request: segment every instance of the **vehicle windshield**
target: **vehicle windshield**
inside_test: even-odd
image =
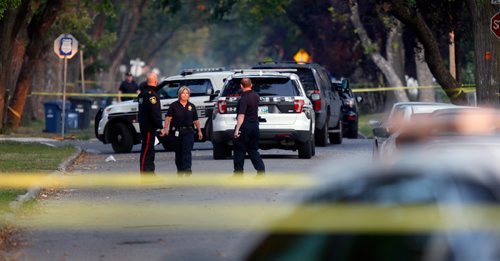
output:
[[[262,77],[258,78],[251,78],[253,86],[253,90],[257,92],[261,96],[300,96],[299,90],[294,81],[284,77]],[[227,84],[224,89],[222,96],[240,96],[242,92],[240,86],[241,78],[232,78]]]
[[[310,91],[316,90],[314,76],[312,70],[308,69],[304,69],[298,68],[296,73],[299,77],[303,87],[307,94]]]
[[[191,91],[191,97],[204,96],[208,95],[209,90],[213,90],[213,87],[209,79],[191,79],[189,80],[176,80],[168,81],[164,87],[158,91],[158,96],[159,94],[160,99],[177,98],[178,91],[180,87],[185,86],[189,87]]]

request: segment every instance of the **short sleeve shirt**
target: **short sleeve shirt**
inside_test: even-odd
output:
[[[258,110],[260,97],[255,91],[251,90],[252,91],[243,92],[239,101],[238,100],[237,109],[237,114],[244,114],[245,116],[245,121],[254,122],[258,122]]]
[[[167,112],[166,116],[172,117],[171,126],[174,127],[192,127],[194,121],[198,120],[197,110],[195,105],[189,102],[184,106],[178,101],[174,101],[170,106]]]

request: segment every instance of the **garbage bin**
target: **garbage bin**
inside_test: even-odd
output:
[[[60,100],[55,100],[51,101],[44,102],[45,118],[45,132],[57,133],[62,131],[61,128],[62,122],[62,118],[63,102]],[[65,133],[68,129],[68,112],[70,108],[70,102],[66,100],[66,108]]]
[[[86,129],[90,127],[91,114],[91,110],[92,100],[88,98],[82,98],[72,97],[68,99],[71,103],[71,111],[77,113],[78,115],[78,128],[81,129]]]

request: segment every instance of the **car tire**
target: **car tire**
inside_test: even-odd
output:
[[[228,149],[226,145],[222,143],[213,143],[213,157],[215,160],[226,159],[226,158],[228,154]]]
[[[312,152],[312,156],[315,156],[315,143],[313,135],[311,138],[312,143],[311,141],[311,145],[312,149],[311,148]]]
[[[312,156],[313,145],[311,144],[313,143],[312,139],[309,139],[309,140],[301,144],[298,149],[298,157],[301,159],[310,159]]]
[[[323,147],[327,146],[328,142],[328,122],[325,122],[324,127],[321,129],[317,129],[315,133],[315,144],[318,146]]]
[[[358,122],[356,121],[353,125],[352,129],[347,133],[347,137],[351,139],[357,139],[358,137]]]
[[[117,153],[127,153],[131,152],[133,145],[133,135],[129,129],[125,124],[121,123],[116,123],[111,129],[111,142],[113,150]]]
[[[331,144],[341,144],[342,142],[343,136],[342,123],[340,120],[335,130],[337,130],[337,132],[333,133],[329,133],[329,139]]]

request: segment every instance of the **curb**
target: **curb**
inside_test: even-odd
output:
[[[28,189],[26,193],[17,197],[16,200],[12,201],[9,205],[11,209],[16,210],[25,202],[32,199],[36,198],[39,194],[43,188],[41,187],[35,186],[28,188]],[[69,166],[82,154],[83,150],[78,146],[76,146],[76,152],[59,165],[56,171],[52,172],[49,176],[54,175],[61,175],[65,172],[67,167]]]

